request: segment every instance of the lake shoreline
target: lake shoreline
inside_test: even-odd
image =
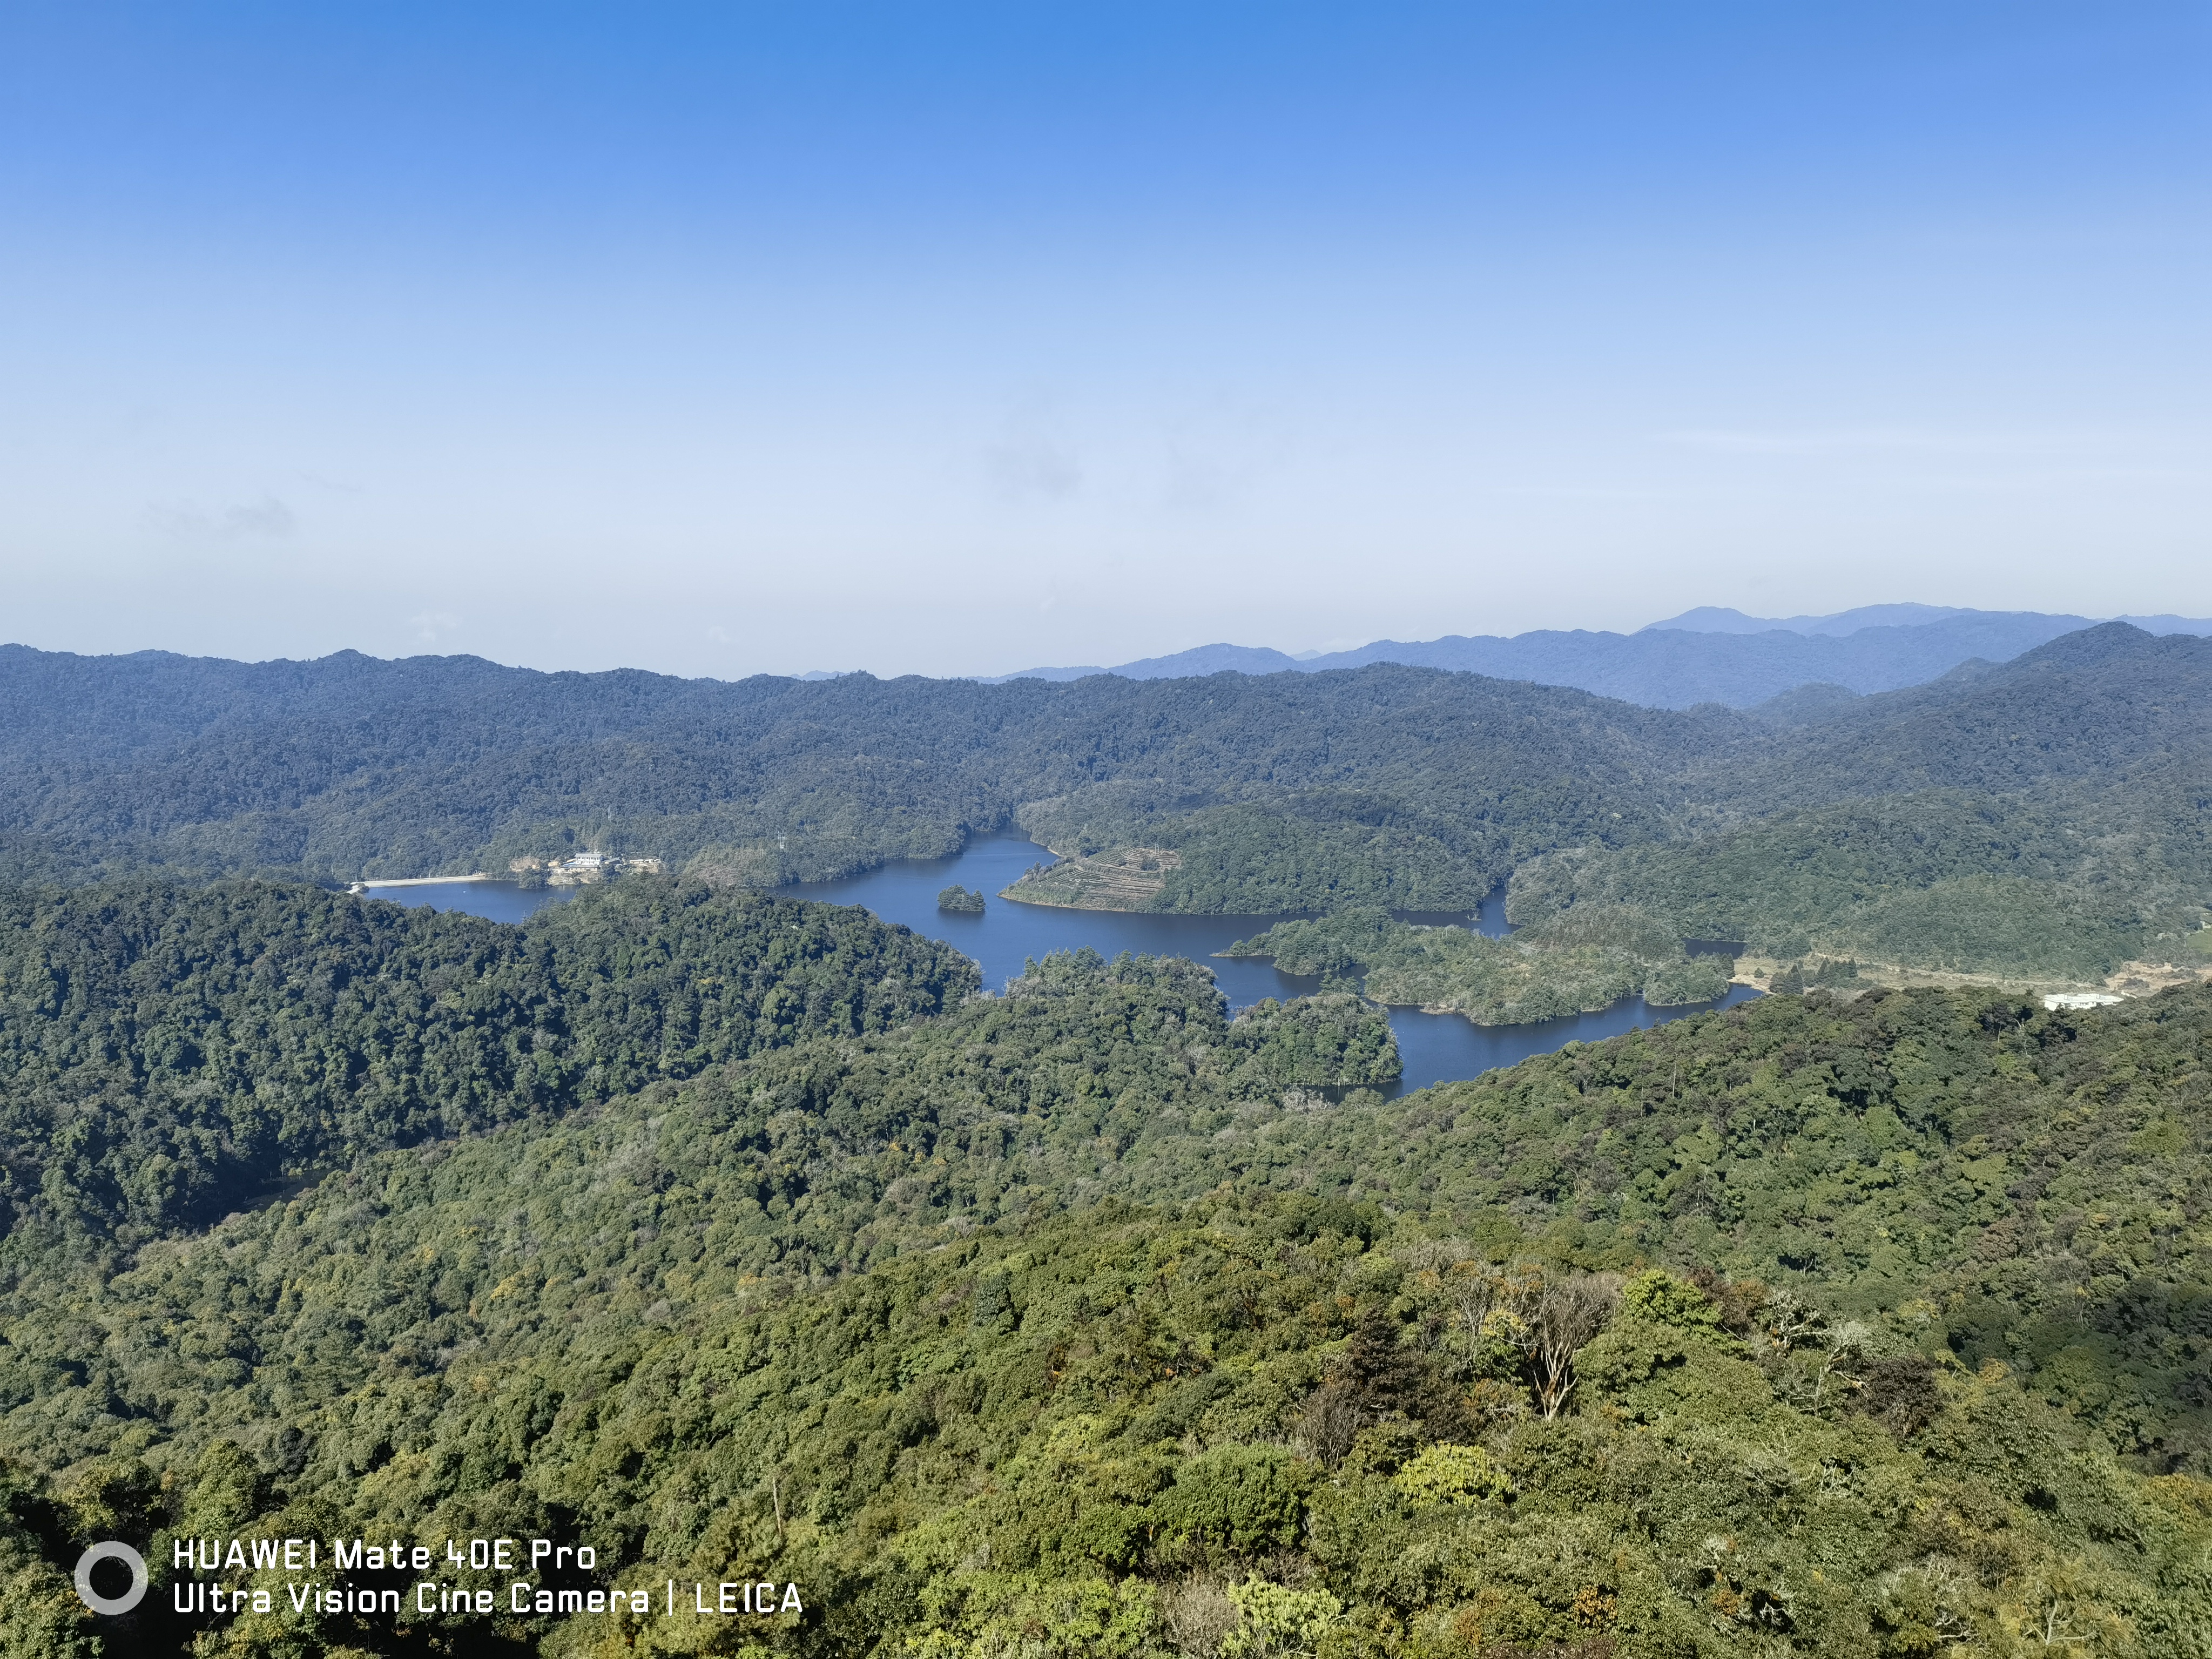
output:
[[[1320,989],[1320,977],[1283,975],[1268,959],[1222,956],[1227,947],[1284,917],[1108,910],[1012,898],[979,915],[939,911],[936,899],[948,882],[1000,895],[1048,849],[1018,836],[978,836],[959,853],[940,860],[894,860],[860,876],[769,890],[781,896],[834,904],[860,904],[884,921],[952,946],[980,964],[985,985],[997,987],[1024,972],[1027,961],[1058,950],[1093,949],[1109,960],[1121,952],[1182,957],[1208,967],[1233,1011],[1269,997],[1285,1001]],[[1385,1005],[1401,1056],[1401,1081],[1380,1091],[1391,1097],[1438,1082],[1470,1079],[1575,1042],[1590,1042],[1732,1006],[1759,994],[1757,987],[1737,984],[1718,1002],[1660,1009],[1633,995],[1606,1009],[1510,1025],[1479,1025],[1462,1012],[1431,1013],[1407,1005]],[[422,903],[514,923],[574,895],[576,888],[513,889],[496,876],[380,882],[386,902]],[[1457,925],[1496,936],[1506,933],[1500,895],[1494,894]],[[1419,914],[1438,920],[1454,912]]]

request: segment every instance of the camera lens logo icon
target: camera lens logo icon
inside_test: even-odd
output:
[[[114,1540],[94,1544],[81,1556],[74,1574],[75,1589],[84,1603],[95,1613],[106,1615],[120,1615],[132,1611],[144,1597],[149,1584],[149,1574],[143,1558],[129,1545]],[[124,1595],[110,1597],[99,1595],[93,1587],[92,1574],[96,1565],[111,1559],[126,1565],[131,1575],[131,1587]]]

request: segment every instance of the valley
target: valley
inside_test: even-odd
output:
[[[1300,674],[977,684],[532,677],[464,659],[246,665],[0,654],[0,1654],[298,1656],[738,1652],[891,1656],[1917,1654],[2048,1646],[2180,1659],[2212,1646],[2212,1396],[2203,1214],[2212,1213],[2212,986],[2205,983],[2212,644],[2111,625],[2062,635],[2006,664],[1878,695],[1684,712],[1392,663]],[[149,1599],[129,1614],[94,1613],[70,1574],[101,1539],[141,1553]],[[274,1539],[356,1550],[305,1590],[276,1548],[204,1571],[201,1543]],[[603,878],[561,887],[448,878],[552,860]],[[74,684],[82,719],[46,719],[33,691]]]

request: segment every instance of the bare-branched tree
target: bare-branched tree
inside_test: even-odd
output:
[[[1605,1328],[1619,1302],[1622,1281],[1619,1274],[1556,1274],[1534,1263],[1516,1262],[1501,1267],[1462,1261],[1444,1280],[1461,1327],[1471,1344],[1502,1343],[1519,1352],[1521,1371],[1544,1419],[1554,1419],[1567,1404],[1575,1385],[1573,1355]]]
[[[1564,1407],[1574,1387],[1574,1353],[1601,1331],[1619,1302],[1622,1279],[1615,1273],[1549,1279],[1544,1283],[1530,1326],[1527,1366],[1541,1414],[1547,1420],[1554,1419]]]

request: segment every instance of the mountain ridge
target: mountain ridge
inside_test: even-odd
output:
[[[988,684],[1027,678],[1063,683],[1098,674],[1135,679],[1319,672],[1388,662],[1571,687],[1655,708],[1688,708],[1706,702],[1747,709],[1802,686],[1831,684],[1863,696],[1927,683],[1976,658],[2002,663],[2069,633],[2101,625],[2094,619],[2065,614],[1889,604],[1823,616],[1759,619],[1725,607],[1699,607],[1626,635],[1601,630],[1534,629],[1517,635],[1449,635],[1425,641],[1377,641],[1347,650],[1295,657],[1276,649],[1218,642],[1108,667],[1045,667],[984,678]],[[2212,634],[2212,620],[2159,616],[2115,618],[2154,634]]]

